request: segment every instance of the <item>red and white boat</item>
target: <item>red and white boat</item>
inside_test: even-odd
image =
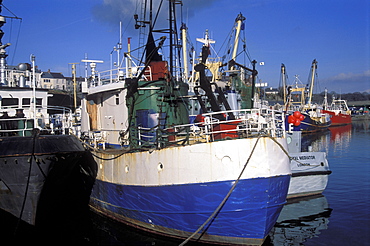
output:
[[[324,110],[322,110],[322,112],[328,114],[331,120],[331,126],[338,126],[350,124],[352,123],[351,114],[351,112],[348,107],[346,100],[338,99],[334,99],[334,97],[330,106],[328,106],[324,105]]]

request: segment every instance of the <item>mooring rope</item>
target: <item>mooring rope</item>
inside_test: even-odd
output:
[[[292,161],[292,158],[287,151],[275,138],[270,135],[266,134],[262,134],[258,136],[258,137],[246,162],[243,167],[238,177],[235,181],[233,185],[220,204],[204,223],[192,234],[182,242],[179,246],[183,246],[187,243],[196,235],[212,220],[208,227],[203,232],[198,239],[199,240],[203,235],[211,224],[227,201],[231,194],[234,190],[244,172],[254,152],[259,141],[263,137],[267,137],[277,144],[287,157]],[[80,141],[82,142],[82,144],[96,153],[102,153],[114,155],[113,153],[108,153],[104,151],[97,149],[89,145],[76,136],[77,135],[71,134],[74,136]],[[132,150],[126,150],[111,158],[103,158],[93,153],[90,154],[97,158],[103,160],[112,160],[118,158],[123,155],[129,152],[132,152]],[[297,159],[296,162],[300,163]]]
[[[182,246],[185,245],[189,241],[205,227],[211,220],[215,218],[215,215],[219,213],[219,212],[222,208],[228,199],[238,183],[252,156],[259,141],[262,136],[259,136],[256,141],[248,158],[241,172],[231,188],[222,201],[212,214],[209,217],[198,229],[185,240],[178,246]],[[200,238],[201,237],[197,238],[200,239]]]
[[[254,146],[253,147],[251,152],[241,172],[231,188],[217,208],[215,210],[203,224],[192,234],[182,242],[179,246],[183,246],[187,243],[195,236],[212,220],[211,224],[216,217],[216,216],[220,211],[227,201],[231,194],[234,190],[244,172],[255,150],[259,140],[263,137],[267,137],[274,141],[290,159],[292,159],[291,158],[288,153],[285,149],[280,143],[276,141],[276,139],[267,134],[263,134],[258,137]],[[198,241],[203,235],[206,231],[210,225],[206,228],[206,230],[199,236]]]

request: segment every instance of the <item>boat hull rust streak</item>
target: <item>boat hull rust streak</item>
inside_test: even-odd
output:
[[[144,152],[128,153],[111,160],[95,160],[100,163],[96,182],[94,186],[90,202],[91,206],[97,211],[127,224],[156,233],[177,238],[186,238],[202,225],[222,201],[240,174],[258,138],[246,138],[176,147]],[[240,180],[235,189],[216,218],[217,223],[211,225],[201,239],[202,242],[244,244],[261,245],[273,226],[285,202],[291,174],[288,157],[277,144],[267,137],[262,137],[257,144],[256,148]],[[104,158],[113,158],[112,154],[95,153]],[[277,138],[278,142],[286,149],[285,139]]]

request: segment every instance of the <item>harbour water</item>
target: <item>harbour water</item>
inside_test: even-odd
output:
[[[333,128],[325,132],[305,136],[302,146],[304,150],[321,151],[326,151],[332,173],[329,177],[329,183],[322,196],[317,196],[304,199],[292,200],[285,205],[277,223],[264,244],[267,245],[370,245],[370,121],[354,121],[352,125]],[[178,245],[181,241],[175,241],[164,238],[157,238],[139,232],[93,213],[86,206],[86,211],[76,216],[65,216],[65,220],[57,221],[44,231],[37,231],[21,223],[17,226],[16,220],[0,212],[0,244],[11,245],[16,242],[28,243],[42,241],[46,241],[52,244],[59,244],[64,243],[84,245]],[[59,208],[59,213],[64,213],[63,208]],[[75,200],[71,198],[71,204]],[[60,214],[57,218],[63,218]]]

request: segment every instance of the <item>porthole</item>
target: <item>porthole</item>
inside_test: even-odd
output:
[[[292,142],[292,138],[288,136],[286,139],[287,140],[287,144],[290,144]]]
[[[161,162],[159,162],[157,167],[158,171],[162,171],[164,166],[163,165]]]

